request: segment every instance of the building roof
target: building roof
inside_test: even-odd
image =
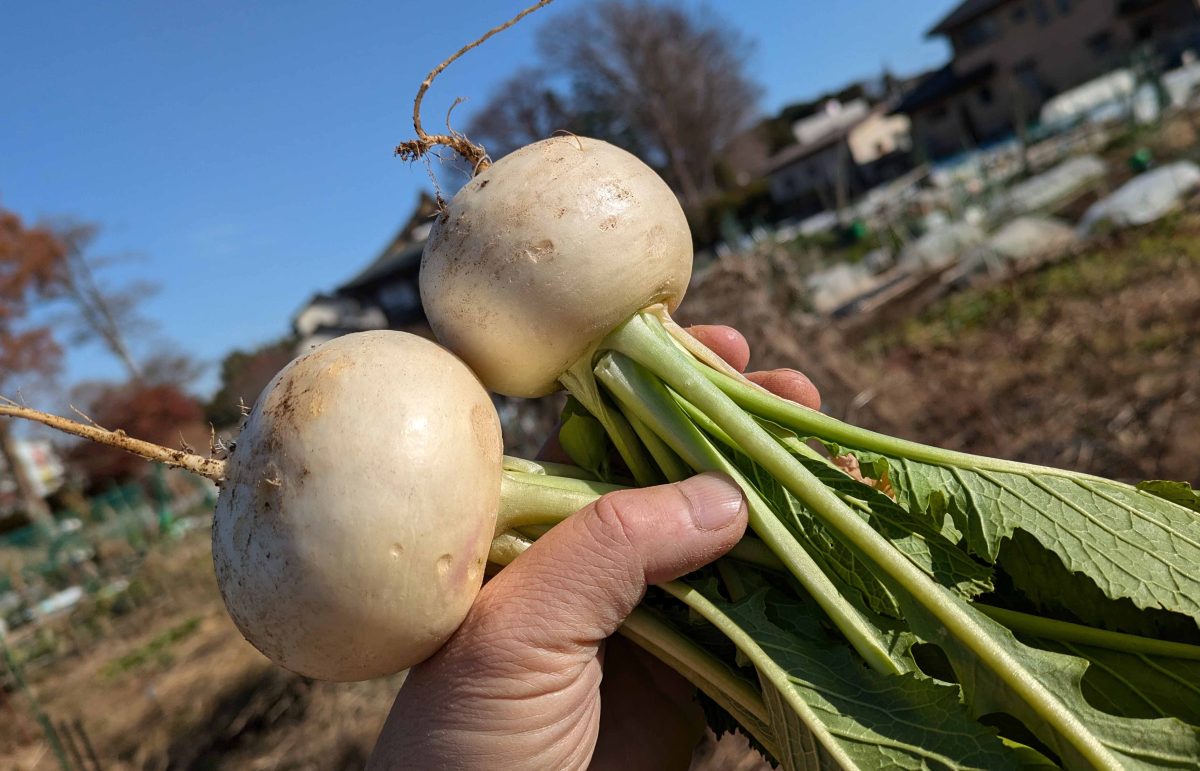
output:
[[[852,127],[844,127],[827,134],[814,142],[806,144],[794,144],[786,146],[768,159],[765,168],[765,173],[770,174],[818,153],[841,142],[845,141]]]
[[[425,241],[411,242],[398,235],[381,254],[356,275],[338,287],[337,292],[352,294],[357,290],[366,289],[379,282],[405,273],[414,273],[418,270]]]
[[[802,142],[786,146],[768,159],[764,167],[764,173],[770,174],[818,153],[847,140],[852,131],[874,116],[891,112],[885,103],[881,103],[862,113],[854,115],[852,120],[834,127],[813,141],[806,143]]]
[[[951,63],[929,74],[914,89],[904,96],[900,103],[894,108],[893,112],[911,114],[936,104],[968,88],[977,83],[988,79],[994,74],[995,68],[993,63],[987,62],[962,75],[956,74]]]
[[[953,30],[1010,1],[1008,0],[964,0],[925,34],[929,37],[948,34]]]
[[[336,293],[354,294],[359,291],[372,289],[377,283],[408,274],[417,274],[425,241],[434,217],[438,210],[436,201],[426,193],[422,192],[417,204],[409,218],[379,255],[360,271],[337,288]]]

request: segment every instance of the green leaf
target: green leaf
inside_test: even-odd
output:
[[[947,539],[924,517],[914,516],[878,490],[819,460],[799,454],[798,458],[821,482],[833,490],[879,532],[928,575],[968,599],[992,589],[990,569],[974,560]],[[739,453],[733,453],[738,464],[822,568],[839,582],[852,589],[871,610],[899,618],[899,607],[891,593],[859,557],[771,476]]]
[[[1136,488],[1162,498],[1194,511],[1200,512],[1200,493],[1184,482],[1161,480],[1139,482]]]
[[[1035,646],[1084,659],[1090,664],[1082,679],[1082,691],[1088,702],[1100,710],[1124,717],[1145,719],[1162,718],[1176,718],[1192,726],[1200,726],[1200,661],[1171,658],[1043,639],[1032,638],[1028,642]]]
[[[992,641],[985,655],[967,647],[962,636],[953,632],[936,619],[923,603],[905,597],[905,611],[915,633],[942,648],[956,673],[967,701],[977,718],[994,712],[1015,716],[1057,754],[1067,768],[1194,768],[1200,765],[1200,731],[1174,718],[1148,720],[1128,718],[1104,712],[1089,703],[1083,692],[1082,680],[1089,665],[1086,660],[1032,647],[1019,642],[1008,629],[986,617],[947,591],[942,601],[957,605]],[[1046,705],[1036,711],[1030,704],[1037,702]]]
[[[706,598],[751,638],[757,650],[746,650],[752,661],[768,657],[775,667],[760,667],[765,702],[772,711],[777,744],[788,749],[782,761],[786,769],[832,768],[889,769],[1002,769],[1019,767],[1014,754],[999,741],[994,731],[972,720],[960,701],[959,689],[916,674],[885,676],[868,669],[847,645],[830,638],[815,610],[776,591],[759,591],[734,604],[705,592]],[[832,737],[837,744],[837,758],[820,745],[819,736]],[[806,712],[820,723],[816,733],[800,718]],[[803,711],[796,709],[798,701],[806,706]]]
[[[1002,545],[998,563],[1013,587],[1043,615],[1070,620],[1078,620],[1092,627],[1124,632],[1152,638],[1200,643],[1200,631],[1193,620],[1183,615],[1155,609],[1139,609],[1127,598],[1112,600],[1087,576],[1067,569],[1058,555],[1042,547],[1031,535],[1019,530]],[[1010,597],[1009,601],[1021,605],[1019,597]]]
[[[1031,535],[1042,547],[1056,554],[1068,570],[1086,575],[1111,599],[1129,598],[1138,608],[1160,608],[1200,619],[1200,517],[1183,506],[1128,485],[1085,476],[1009,464],[1014,470],[933,465],[892,457],[888,475],[899,502],[908,510],[925,511],[933,518],[943,506],[964,536],[971,551],[994,564],[1003,542],[1019,529]]]

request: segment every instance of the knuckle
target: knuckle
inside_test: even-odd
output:
[[[636,503],[636,495],[629,491],[619,491],[604,495],[594,503],[594,517],[600,537],[625,551],[633,550],[635,540],[631,523],[633,510]]]

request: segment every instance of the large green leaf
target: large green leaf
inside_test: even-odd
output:
[[[890,457],[888,479],[899,501],[906,509],[926,512],[935,519],[943,510],[953,518],[972,552],[994,563],[1003,542],[1019,529],[1057,556],[1068,570],[1086,575],[1110,599],[1129,598],[1138,608],[1160,608],[1200,619],[1200,515],[1169,500],[1124,484],[1061,472],[1043,472],[935,465]]]
[[[1156,609],[1138,609],[1129,598],[1110,599],[1088,576],[1068,570],[1058,555],[1042,546],[1033,536],[1019,530],[1002,545],[998,564],[1019,594],[1009,598],[1009,602],[1022,605],[1021,598],[1028,600],[1040,614],[1070,620],[1078,620],[1090,626],[1155,638],[1200,644],[1200,631],[1192,619],[1183,615]]]
[[[1089,703],[1103,711],[1124,717],[1150,719],[1155,718],[1177,718],[1192,726],[1200,726],[1200,661],[1171,658],[1036,638],[1028,641],[1038,647],[1084,659],[1090,663],[1082,681],[1082,690]]]
[[[745,652],[752,662],[767,657],[773,666],[758,666],[778,745],[788,750],[781,760],[788,769],[830,768],[885,769],[1002,769],[1019,767],[1016,757],[997,737],[994,731],[972,720],[961,701],[959,689],[916,674],[884,675],[869,670],[847,645],[830,637],[814,609],[775,590],[758,590],[738,602],[727,602],[710,590],[701,594],[753,641]],[[821,745],[820,737],[832,737],[837,746],[834,754]]]
[[[966,701],[977,716],[1003,712],[1019,719],[1070,768],[1200,768],[1200,731],[1175,718],[1132,719],[1100,710],[1087,701],[1081,684],[1089,664],[1086,660],[1024,645],[1006,628],[970,608],[959,598],[945,591],[942,601],[970,614],[972,624],[982,628],[992,642],[985,655],[968,647],[962,637],[940,623],[924,604],[906,598],[904,605],[913,631],[927,641],[939,645],[949,659],[963,689]]]

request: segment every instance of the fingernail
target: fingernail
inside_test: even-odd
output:
[[[677,486],[691,504],[691,515],[697,528],[703,530],[716,530],[724,528],[736,520],[744,505],[744,497],[741,491],[728,475],[715,472],[710,472],[687,479]]]

